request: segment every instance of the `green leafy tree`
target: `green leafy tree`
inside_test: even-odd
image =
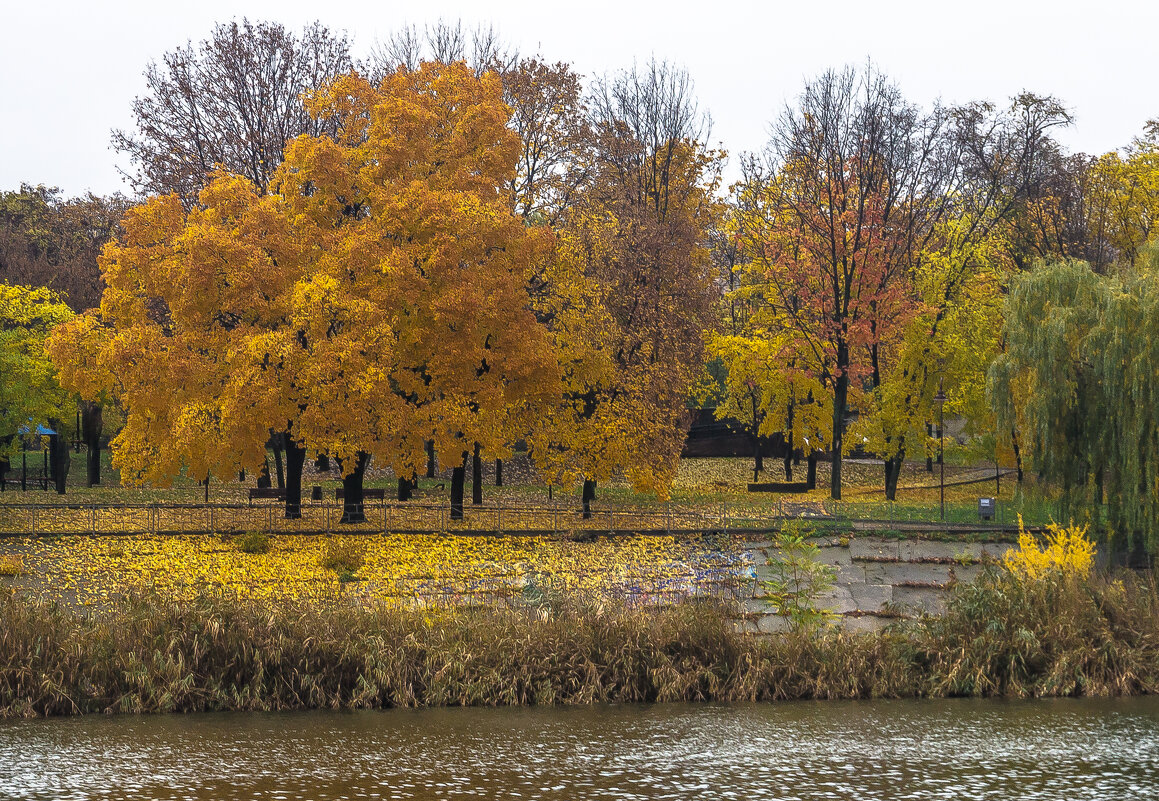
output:
[[[20,451],[22,439],[31,436],[37,425],[46,422],[59,431],[64,406],[71,399],[57,381],[56,372],[44,348],[45,340],[55,326],[73,317],[73,313],[57,294],[45,288],[33,288],[0,283],[0,479],[7,470],[12,456]],[[52,453],[58,491],[63,492],[63,476],[66,472],[67,448],[57,441]]]

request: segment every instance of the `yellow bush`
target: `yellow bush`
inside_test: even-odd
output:
[[[7,577],[16,577],[23,574],[23,564],[21,559],[17,556],[0,556],[0,576]]]
[[[1008,552],[1005,557],[1005,566],[1011,572],[1028,579],[1040,579],[1053,573],[1086,577],[1090,572],[1095,551],[1094,542],[1088,538],[1088,525],[1078,526],[1072,523],[1068,528],[1052,522],[1048,525],[1044,543],[1040,543],[1036,537],[1025,529],[1019,515],[1019,548]]]

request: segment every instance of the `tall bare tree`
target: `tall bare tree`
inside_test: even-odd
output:
[[[285,144],[299,134],[320,135],[332,133],[333,119],[314,119],[305,109],[301,97],[352,68],[348,39],[315,21],[296,34],[277,23],[245,20],[217,25],[208,39],[165,53],[160,63],[150,63],[145,71],[146,93],[134,100],[135,129],[113,131],[113,147],[129,157],[130,166],[122,171],[141,194],[177,192],[190,203],[205,182],[207,174],[219,166],[248,178],[263,190],[280,162]]]

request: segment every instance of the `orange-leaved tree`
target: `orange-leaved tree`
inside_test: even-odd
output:
[[[183,467],[198,476],[259,466],[269,430],[287,434],[287,516],[299,514],[301,468],[308,450],[333,455],[343,468],[346,502],[343,521],[362,520],[362,474],[372,455],[404,477],[415,473],[428,438],[454,459],[461,513],[462,464],[473,442],[500,448],[495,436],[517,416],[530,417],[558,391],[557,370],[546,333],[531,313],[525,285],[533,263],[550,255],[551,232],[525,226],[512,214],[503,191],[514,171],[517,140],[505,127],[508,113],[497,77],[477,77],[462,65],[423,64],[415,71],[400,69],[376,86],[353,72],[308,99],[311,113],[334,118],[336,136],[301,136],[290,144],[265,194],[244,177],[219,173],[201,193],[198,206],[185,215],[175,196],[152,200],[129,215],[125,240],[107,249],[104,262],[109,287],[98,314],[60,332],[56,352],[67,380],[81,384],[87,364],[98,364],[128,411],[127,433],[117,442],[117,458],[140,480],[165,481]]]

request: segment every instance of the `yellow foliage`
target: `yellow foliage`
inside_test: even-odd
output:
[[[1025,529],[1019,515],[1019,548],[1007,553],[1004,564],[1009,571],[1022,577],[1034,580],[1042,579],[1052,574],[1070,575],[1084,577],[1090,573],[1096,546],[1088,537],[1088,525],[1077,526],[1072,523],[1068,528],[1054,523],[1048,525],[1044,543],[1040,543],[1036,537]]]
[[[483,600],[493,602],[542,589],[603,597],[678,594],[750,580],[751,563],[725,551],[669,536],[620,537],[588,541],[536,536],[432,536],[355,534],[351,535],[274,535],[266,552],[246,554],[214,537],[131,535],[114,538],[71,536],[58,539],[14,538],[9,543],[23,551],[23,571],[43,582],[45,596],[68,604],[93,605],[125,593],[155,592],[166,597],[189,599],[210,592],[241,599],[277,598],[322,601],[343,592],[343,572],[358,573],[358,594],[390,605],[453,605]]]

